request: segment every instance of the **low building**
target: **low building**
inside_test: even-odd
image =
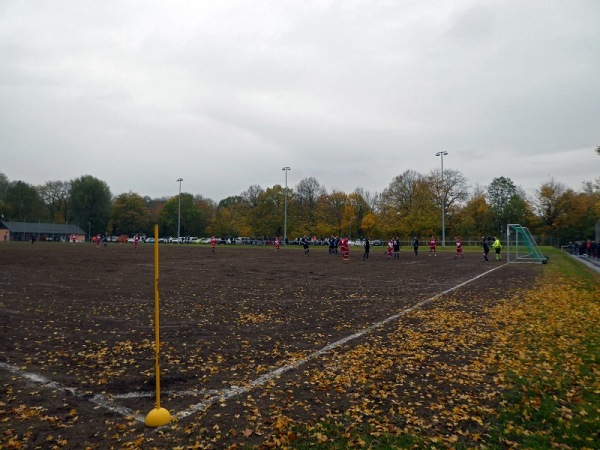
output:
[[[73,234],[77,242],[86,242],[86,234],[79,226],[70,224],[63,224],[32,222],[0,221],[0,242],[11,241],[30,241],[34,236],[37,241],[48,241],[67,242],[71,241]]]

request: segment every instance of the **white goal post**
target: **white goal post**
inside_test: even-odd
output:
[[[530,232],[527,228],[519,224],[507,224],[507,249],[506,247],[507,262],[536,263],[546,264],[548,260],[542,253]]]

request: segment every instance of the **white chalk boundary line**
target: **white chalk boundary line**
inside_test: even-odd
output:
[[[139,422],[145,422],[145,417],[138,414],[133,410],[116,404],[107,396],[100,394],[96,394],[90,395],[78,389],[63,386],[41,375],[24,371],[15,366],[0,362],[0,368],[7,370],[13,374],[21,376],[26,379],[43,387],[70,394],[79,399],[86,400],[105,409],[126,417],[130,417]]]
[[[207,395],[211,394],[213,395],[217,394],[221,392],[221,390],[211,389],[204,390],[194,389],[179,391],[170,390],[162,391],[160,392],[173,397],[183,397],[190,396]],[[131,399],[140,398],[155,397],[156,395],[155,391],[146,391],[142,392],[132,392],[128,393],[111,395],[111,399]]]
[[[255,388],[263,385],[289,371],[295,369],[308,362],[315,359],[328,352],[362,336],[427,304],[442,296],[458,289],[507,265],[503,264],[487,271],[453,287],[439,293],[361,330],[355,333],[330,344],[308,355],[303,359],[296,360],[267,373],[243,386],[236,386],[218,391],[204,391],[204,393],[215,394],[207,399],[192,406],[188,409],[175,414],[175,418],[182,419],[207,409],[212,405],[249,392]],[[79,389],[66,387],[52,381],[41,375],[28,372],[12,365],[0,362],[0,368],[20,376],[45,388],[52,389],[70,394],[79,399],[88,401],[100,407],[125,417],[129,417],[141,423],[145,423],[145,417],[133,410],[116,404],[113,399],[122,399],[154,396],[156,393],[132,393],[109,396],[98,394],[91,395]],[[202,391],[189,390],[177,392],[164,391],[165,393],[177,396],[196,395]]]

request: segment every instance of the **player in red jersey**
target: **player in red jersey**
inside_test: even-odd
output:
[[[211,251],[214,252],[215,250],[216,245],[217,241],[215,236],[212,236],[211,239]]]
[[[349,246],[349,239],[347,236],[340,239],[340,245],[343,261],[348,261],[349,259],[349,251],[350,253]]]
[[[456,253],[454,259],[457,259],[460,254],[461,258],[465,258],[464,257],[462,246],[462,243],[460,237],[456,236],[455,238],[456,248]]]
[[[437,256],[436,247],[437,242],[434,236],[431,236],[431,238],[429,242],[429,255],[430,257],[433,252],[434,256]]]
[[[139,236],[136,234],[134,237],[134,250],[137,250],[139,241]]]
[[[72,244],[75,244],[76,242],[76,235],[74,234],[71,235]]]
[[[388,241],[388,245],[386,253],[388,254],[388,259],[391,259],[394,247],[394,241],[395,240],[391,239]]]
[[[278,236],[276,236],[275,239],[274,243],[275,247],[275,250],[276,252],[279,251],[280,247],[280,242]]]

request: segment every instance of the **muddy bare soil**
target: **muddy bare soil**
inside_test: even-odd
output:
[[[500,266],[497,262],[484,263],[479,253],[466,253],[466,258],[455,261],[450,251],[429,257],[424,250],[417,258],[411,250],[402,249],[400,260],[389,260],[381,248],[373,247],[368,262],[361,259],[362,249],[353,248],[349,262],[318,247],[306,257],[300,248],[288,248],[276,253],[272,247],[220,246],[212,253],[210,247],[194,245],[161,245],[159,255],[161,403],[177,420],[157,430],[145,427],[143,418],[155,407],[154,298],[154,245],[110,244],[105,248],[93,244],[5,243],[0,248],[0,447],[19,448],[166,448],[196,445],[219,449],[232,445],[259,445],[266,440],[271,419],[257,419],[260,411],[290,402],[315,404],[313,409],[289,407],[287,414],[296,422],[315,418],[329,410],[342,410],[347,402],[343,394],[328,398],[329,405],[318,407],[320,394],[300,382],[307,367],[319,367],[321,349]],[[479,308],[512,291],[530,286],[542,268],[536,265],[509,265],[484,275],[453,292],[464,293],[465,308]],[[337,347],[344,349],[385,334],[401,321],[411,324],[407,313]],[[266,397],[255,393],[269,383],[281,386],[284,397]],[[296,368],[285,366],[310,357]],[[284,367],[277,377],[271,372]]]

